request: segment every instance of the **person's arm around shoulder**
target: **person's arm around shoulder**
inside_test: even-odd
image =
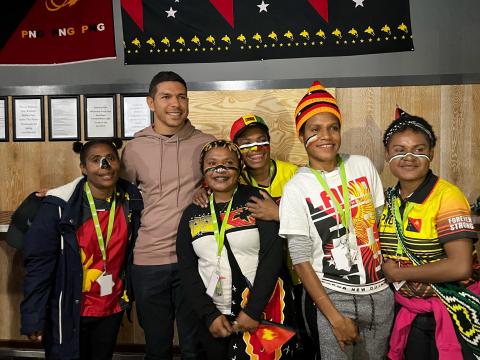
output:
[[[248,203],[246,204],[248,209],[256,219],[267,221],[274,221],[279,222],[279,207],[273,199],[267,192],[263,190],[259,190],[258,196],[251,196]]]
[[[60,252],[60,246],[59,213],[58,206],[50,203],[44,203],[38,212],[26,236],[23,250],[25,270],[25,274],[23,286],[24,298],[21,304],[21,333],[26,335],[33,340],[41,340],[41,333],[44,328],[46,319],[46,310],[52,284],[54,280],[54,273]]]

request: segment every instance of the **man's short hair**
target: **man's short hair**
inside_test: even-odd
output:
[[[181,76],[174,72],[170,71],[162,71],[158,73],[152,78],[152,79],[150,83],[149,90],[149,96],[153,98],[154,98],[156,91],[156,86],[162,82],[173,81],[181,83],[185,88],[186,89],[187,89],[187,85],[185,81]]]

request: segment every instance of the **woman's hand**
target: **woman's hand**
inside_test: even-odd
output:
[[[194,204],[203,208],[207,208],[209,205],[209,189],[208,189],[204,187],[200,187],[194,192],[193,196],[192,201]]]
[[[241,311],[237,317],[234,324],[234,330],[237,331],[247,331],[252,332],[256,330],[259,324],[259,322],[253,319],[248,315],[245,312]]]
[[[35,342],[41,342],[42,340],[42,333],[41,331],[37,331],[27,335],[28,339]]]
[[[390,259],[386,259],[383,263],[382,266],[382,270],[388,282],[398,282],[405,279],[400,279],[400,269],[397,262],[394,261]]]
[[[232,325],[230,323],[224,315],[220,315],[213,321],[209,327],[209,330],[213,337],[218,338],[222,338],[227,337],[231,335],[233,331]]]
[[[246,205],[248,209],[252,214],[254,218],[266,221],[274,220],[275,221],[279,221],[279,207],[271,197],[264,191],[260,189],[260,193],[263,198],[259,198],[254,196],[251,197]]]
[[[340,316],[334,321],[331,324],[333,332],[342,351],[344,350],[345,345],[350,345],[356,343],[359,339],[359,334],[357,326],[353,320],[340,314]]]

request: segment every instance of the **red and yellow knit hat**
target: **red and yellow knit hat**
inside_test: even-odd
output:
[[[319,113],[328,112],[336,116],[342,125],[343,121],[335,98],[317,81],[314,81],[306,94],[300,101],[295,110],[296,132],[298,136],[301,128],[311,117]]]

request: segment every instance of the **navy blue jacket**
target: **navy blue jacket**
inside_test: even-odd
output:
[[[77,228],[81,226],[81,210],[85,176],[63,186],[48,192],[26,236],[24,246],[24,260],[26,272],[24,282],[24,298],[21,304],[21,333],[27,335],[42,330],[46,354],[63,359],[79,357],[80,306],[82,293],[83,271],[76,233]],[[127,250],[125,287],[130,290],[129,271],[133,258],[133,247],[140,224],[140,215],[143,208],[143,201],[140,193],[136,187],[123,179],[117,181],[117,191],[125,192],[129,194],[128,205],[130,222],[128,227],[129,233]]]

